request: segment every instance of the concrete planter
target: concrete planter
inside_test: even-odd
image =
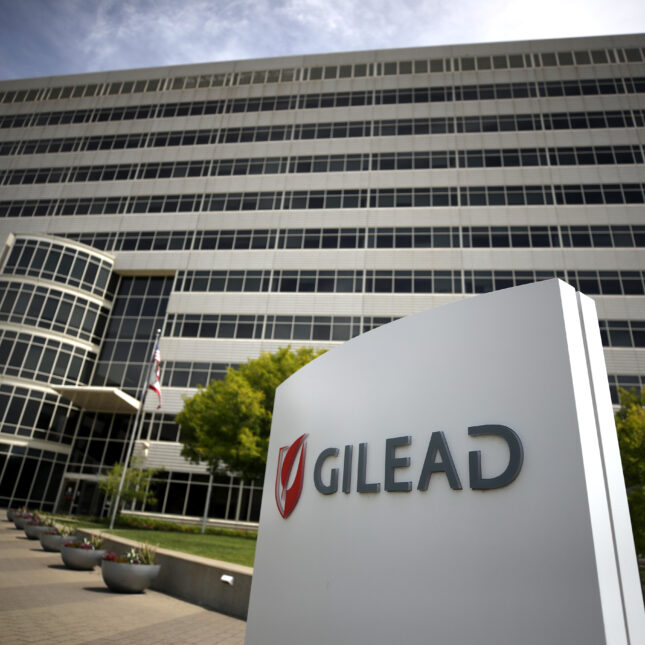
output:
[[[14,512],[12,509],[8,508],[6,511],[6,516],[8,521],[13,522],[14,520]]]
[[[24,530],[26,523],[34,518],[30,517],[32,516],[20,516],[16,515],[15,517],[14,515],[14,524],[18,530]]]
[[[63,562],[68,568],[76,570],[92,570],[95,566],[100,565],[102,556],[107,552],[105,550],[87,549],[71,547],[67,547],[63,545],[61,548],[61,555]]]
[[[150,565],[123,563],[106,560],[102,560],[101,565],[101,571],[104,582],[111,591],[119,593],[139,593],[148,588],[159,574],[160,569],[160,565]]]
[[[35,525],[25,524],[24,531],[28,539],[35,540],[39,539],[40,535],[50,528],[50,527],[43,525]]]
[[[62,547],[66,542],[73,541],[77,542],[79,538],[71,537],[66,537],[61,535],[49,534],[43,532],[39,537],[42,548],[46,551],[53,552],[60,552]]]
[[[202,557],[159,548],[156,554],[156,561],[161,567],[158,577],[154,580],[150,588],[246,621],[253,572],[252,568]],[[115,553],[138,547],[140,543],[130,540],[109,535],[102,535],[104,548]],[[98,531],[78,528],[78,533],[81,539],[97,535]],[[234,576],[233,586],[223,580],[221,576]]]

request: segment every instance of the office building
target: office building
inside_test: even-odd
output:
[[[97,479],[124,455],[142,376],[148,368],[154,331],[161,328],[163,404],[149,392],[137,452],[149,465],[166,467],[156,478],[157,503],[146,511],[201,517],[210,478],[203,467],[184,461],[174,418],[185,396],[240,362],[286,345],[328,348],[399,317],[487,291],[558,276],[597,301],[612,396],[619,386],[642,387],[645,379],[645,36],[631,35],[330,54],[144,69],[2,82],[0,91],[0,502],[98,514],[106,509]],[[261,487],[226,473],[214,477],[209,516],[251,522],[258,518]],[[472,385],[464,375],[464,398]]]

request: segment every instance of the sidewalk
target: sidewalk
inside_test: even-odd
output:
[[[153,591],[132,595],[112,594],[104,585],[99,568],[89,572],[68,570],[62,563],[60,554],[42,551],[39,540],[28,540],[23,531],[18,531],[7,521],[3,511],[0,521],[0,643],[10,645],[25,643],[45,643],[49,645],[112,644],[187,644],[243,645],[246,623],[241,621]]]

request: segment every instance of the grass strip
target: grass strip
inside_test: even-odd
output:
[[[116,529],[112,531],[104,531],[108,534],[112,534],[138,542],[145,543],[158,547],[252,567],[255,555],[256,541],[242,538],[223,535],[206,535],[168,531],[137,529]]]

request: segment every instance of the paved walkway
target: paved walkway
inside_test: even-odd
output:
[[[58,553],[49,553],[42,550],[39,541],[29,540],[9,522],[3,510],[0,522],[0,643],[10,645],[25,643],[45,643],[49,645],[160,644],[182,645],[210,643],[216,645],[243,645],[246,623],[150,590],[142,594],[124,595],[110,593],[105,586],[98,568],[91,572],[73,571],[65,568]]]

